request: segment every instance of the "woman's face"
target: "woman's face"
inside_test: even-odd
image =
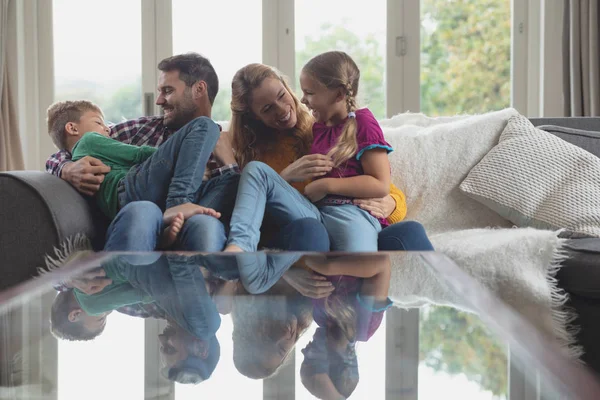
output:
[[[276,78],[266,78],[260,86],[253,90],[250,108],[255,117],[266,125],[267,127],[278,130],[288,130],[294,128],[297,122],[297,108],[291,95],[280,80]]]

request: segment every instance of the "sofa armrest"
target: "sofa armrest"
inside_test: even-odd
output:
[[[89,237],[96,246],[103,241],[106,222],[92,202],[81,195],[68,183],[52,175],[37,171],[16,171],[0,173],[0,228],[0,268],[2,275],[0,282],[0,290],[28,279],[37,274],[37,268],[45,266],[44,255],[53,253],[54,249],[67,238],[80,233]]]

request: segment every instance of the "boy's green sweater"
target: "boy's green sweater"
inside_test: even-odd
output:
[[[89,315],[99,315],[128,305],[139,304],[146,304],[154,302],[154,299],[142,290],[132,286],[119,271],[118,267],[120,258],[116,257],[103,265],[102,266],[106,273],[106,277],[112,279],[112,283],[106,287],[99,293],[91,295],[86,294],[77,289],[73,290],[74,295],[82,310]]]
[[[72,151],[72,160],[76,161],[86,156],[90,156],[98,159],[111,168],[111,170],[105,177],[96,196],[97,203],[103,212],[112,220],[116,215],[118,211],[118,185],[132,167],[141,163],[151,156],[158,149],[147,146],[136,146],[122,143],[118,141],[104,136],[95,132],[89,132],[84,134],[74,147]]]

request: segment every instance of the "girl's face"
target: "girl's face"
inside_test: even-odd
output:
[[[252,101],[250,107],[254,116],[268,127],[277,130],[288,130],[294,128],[297,122],[297,112],[295,103],[291,95],[280,80],[276,78],[268,78],[263,81],[261,85],[252,91]]]
[[[307,106],[312,113],[317,122],[328,124],[337,118],[342,120],[347,116],[345,98],[341,89],[329,89],[315,79],[310,75],[302,71],[300,78],[300,84],[303,94],[301,102]]]

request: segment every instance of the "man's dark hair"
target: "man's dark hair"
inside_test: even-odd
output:
[[[206,82],[209,99],[211,105],[213,104],[219,88],[218,78],[214,68],[208,59],[197,53],[189,52],[189,53],[173,56],[163,59],[158,65],[158,69],[163,72],[168,72],[176,70],[179,71],[179,78],[185,82],[186,86],[190,87],[198,81],[202,81]]]

